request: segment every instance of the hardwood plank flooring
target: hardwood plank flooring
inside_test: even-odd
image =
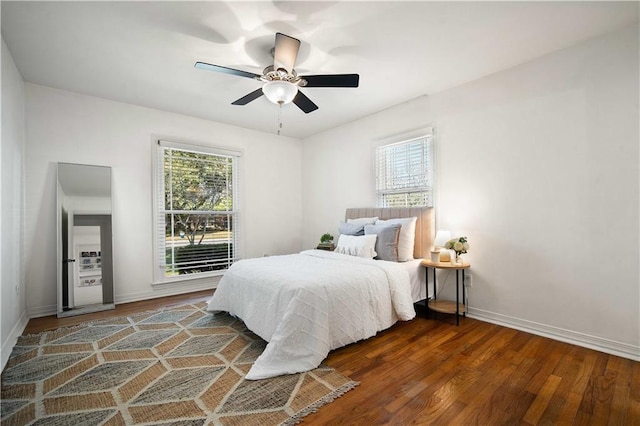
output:
[[[362,383],[358,387],[305,418],[302,424],[325,425],[401,425],[416,424],[453,425],[551,425],[640,425],[640,363],[630,360],[468,318],[462,318],[458,328],[443,314],[435,320],[420,317],[408,322],[400,322],[375,337],[331,352],[324,363]],[[106,318],[126,315],[183,303],[194,303],[207,300],[212,294],[210,290],[120,305],[114,310],[60,319],[53,317],[31,319],[24,334]]]

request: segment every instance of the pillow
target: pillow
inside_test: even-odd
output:
[[[375,245],[377,237],[376,235],[353,236],[341,234],[339,237],[335,252],[338,253],[360,257],[373,259],[377,254],[375,251]]]
[[[370,218],[365,218],[347,219],[347,223],[356,225],[360,225],[364,226],[368,224],[375,224],[378,219],[378,217],[372,217]]]
[[[400,232],[398,246],[398,261],[403,262],[413,260],[416,220],[417,222],[417,217],[412,217],[410,218],[400,218],[376,221],[376,225],[382,225],[401,224],[402,226]]]
[[[360,225],[358,224],[341,222],[339,226],[339,234],[361,236],[365,234],[364,227],[366,225]]]
[[[365,235],[369,235],[373,234],[377,235],[375,250],[377,253],[376,259],[389,261],[398,262],[398,246],[399,236],[402,225],[400,224],[394,224],[390,225],[365,225]]]

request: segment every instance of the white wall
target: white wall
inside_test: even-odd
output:
[[[27,131],[26,168],[26,255],[29,265],[26,273],[28,314],[32,316],[51,314],[56,306],[55,170],[57,162],[112,166],[114,280],[115,302],[120,303],[205,288],[212,288],[217,280],[210,279],[188,285],[152,287],[152,280],[152,161],[151,146],[152,134],[180,141],[189,141],[242,150],[240,183],[241,211],[241,238],[245,257],[290,253],[300,250],[301,221],[301,142],[296,139],[258,132],[189,117],[49,88],[26,83],[26,125]]]
[[[638,26],[632,27],[447,91],[423,97],[303,141],[303,245],[312,246],[323,232],[335,231],[346,207],[363,207],[375,205],[373,146],[381,141],[431,124],[436,128],[437,227],[450,229],[456,236],[467,235],[472,249],[465,257],[472,263],[473,287],[470,292],[470,311],[475,317],[640,359],[639,231],[639,79]],[[444,293],[451,292],[456,279],[449,275]]]
[[[24,282],[23,241],[24,187],[25,107],[25,92],[23,80],[3,39],[2,41],[1,60],[1,119],[0,182],[1,187],[0,198],[0,232],[2,242],[0,248],[0,301],[1,341],[0,369],[4,368],[17,337],[21,334],[27,322]]]

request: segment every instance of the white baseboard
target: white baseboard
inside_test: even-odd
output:
[[[468,317],[523,331],[595,350],[634,360],[635,361],[640,361],[640,347],[625,343],[586,334],[509,316],[475,308],[469,307]]]
[[[0,361],[1,365],[0,370],[1,372],[3,370],[16,343],[18,338],[22,334],[28,323],[28,319],[27,312],[24,310],[22,314],[15,325],[10,332],[6,339],[2,343],[0,355]]]
[[[523,331],[599,351],[634,360],[640,362],[640,347],[625,343],[560,328],[475,308],[469,307],[468,317]],[[174,283],[164,286],[155,285],[153,291],[134,293],[116,298],[116,304],[127,303],[204,290],[212,290],[217,286],[218,280],[210,280],[178,284]],[[1,357],[2,369],[4,368],[15,343],[26,327],[29,318],[35,318],[41,316],[56,315],[57,305],[48,305],[41,307],[33,307],[24,312],[6,339],[2,342]]]
[[[177,295],[204,290],[211,290],[215,289],[221,277],[210,277],[205,279],[179,283],[175,282],[164,284],[153,284],[153,290],[144,292],[133,293],[120,296],[116,296],[115,301],[116,305],[119,304],[152,299],[161,297]]]
[[[46,305],[34,307],[27,307],[27,314],[28,318],[35,318],[53,315],[57,314],[57,304],[52,305]]]
[[[211,290],[215,289],[221,277],[209,277],[205,279],[199,279],[181,282],[174,282],[163,284],[156,284],[152,286],[153,289],[149,291],[126,294],[115,297],[115,305],[120,304],[152,299],[161,297],[170,296],[205,290]],[[28,318],[36,318],[45,316],[56,315],[57,311],[57,305],[45,305],[36,307],[28,307],[26,314]]]

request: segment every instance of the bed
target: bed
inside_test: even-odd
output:
[[[390,327],[399,320],[409,320],[415,317],[414,302],[425,298],[424,273],[417,260],[405,262],[390,262],[319,250],[306,250],[297,254],[240,260],[225,273],[208,305],[208,310],[227,312],[242,319],[250,330],[269,343],[245,377],[248,381],[311,370],[319,365],[331,350],[374,336],[378,332]],[[384,219],[417,217],[413,257],[425,258],[430,248],[433,235],[433,211],[429,208],[414,209],[347,209],[346,219],[373,217]]]

